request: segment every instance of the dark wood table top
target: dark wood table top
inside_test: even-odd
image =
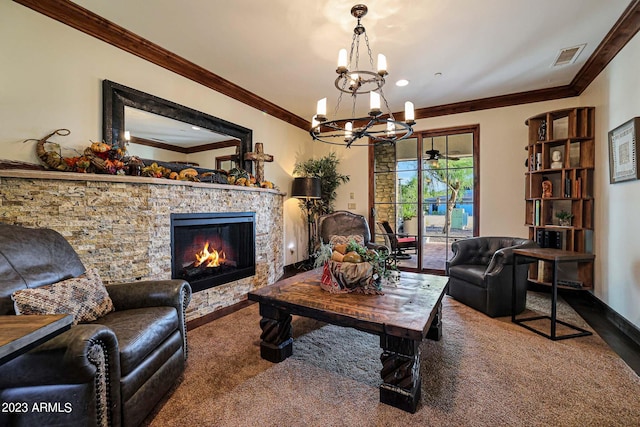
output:
[[[564,262],[575,261],[590,261],[594,259],[595,255],[590,253],[576,252],[550,248],[522,248],[518,249],[514,249],[513,253],[520,256],[525,256],[543,260]]]
[[[383,286],[384,295],[366,295],[354,293],[340,294],[333,294],[320,289],[321,268],[302,273],[249,293],[249,300],[260,302],[293,314],[312,318],[341,326],[352,327],[363,331],[380,335],[389,335],[416,340],[421,340],[425,337],[444,295],[448,277],[406,272],[402,272],[400,282],[397,287]]]
[[[12,359],[41,343],[69,329],[73,321],[73,316],[66,314],[60,314],[56,315],[10,315],[0,316],[0,364]]]

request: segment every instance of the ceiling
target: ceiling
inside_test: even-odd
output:
[[[629,5],[638,0],[535,0],[367,0],[369,12],[363,19],[373,54],[384,53],[387,58],[389,75],[384,90],[392,111],[402,111],[405,100],[412,101],[418,109],[569,85]],[[327,96],[329,116],[333,113],[338,94],[334,85],[337,54],[340,48],[349,48],[356,19],[349,14],[355,0],[210,0],[154,0],[152,8],[147,1],[116,0],[74,0],[76,4],[138,35],[281,108],[309,122],[315,111],[317,100]],[[561,49],[586,44],[575,63],[558,67],[551,67]],[[409,85],[401,88],[393,84],[399,79],[409,79]]]

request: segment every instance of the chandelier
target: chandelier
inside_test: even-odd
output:
[[[414,105],[410,102],[405,102],[404,121],[395,120],[382,89],[387,73],[386,56],[378,54],[377,71],[373,66],[373,57],[365,29],[360,19],[368,13],[368,7],[362,4],[357,4],[351,8],[351,15],[357,19],[349,54],[346,49],[341,49],[338,56],[337,78],[334,86],[340,91],[334,113],[337,115],[343,95],[348,94],[352,99],[352,109],[350,118],[328,120],[326,97],[318,101],[316,114],[313,118],[310,133],[313,139],[327,143],[347,146],[363,146],[387,143],[393,144],[412,135],[414,122]],[[369,94],[369,111],[367,116],[356,117],[357,96]],[[359,70],[360,36],[364,36],[370,70]],[[382,105],[387,109],[383,116]]]

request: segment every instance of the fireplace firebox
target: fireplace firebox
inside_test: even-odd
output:
[[[255,272],[255,212],[230,212],[221,213],[171,214],[171,236],[172,278],[188,280],[193,291],[199,291],[246,277],[254,276]]]

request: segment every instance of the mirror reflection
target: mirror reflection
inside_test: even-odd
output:
[[[125,140],[129,140],[128,151],[129,155],[144,158],[151,158],[162,161],[181,163],[187,163],[206,168],[228,170],[236,166],[237,153],[241,142],[239,138],[235,138],[187,123],[131,107],[125,105],[124,109],[125,121]]]
[[[103,84],[103,139],[107,144],[119,146],[128,143],[129,155],[151,160],[167,162],[187,163],[210,169],[222,169],[227,170],[238,167],[252,173],[252,162],[244,159],[244,153],[252,152],[252,130],[176,103],[104,79]]]

